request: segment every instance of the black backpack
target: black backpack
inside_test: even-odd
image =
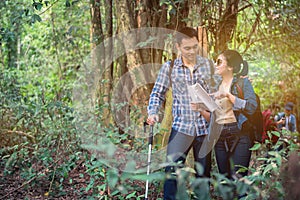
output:
[[[262,137],[264,130],[263,121],[263,117],[261,109],[260,100],[259,96],[255,93],[256,97],[257,107],[254,113],[251,115],[248,114],[243,112],[243,114],[247,117],[248,121],[247,121],[245,126],[242,126],[248,129],[250,128],[250,138],[252,141],[252,142],[256,141],[257,142],[262,143]],[[239,98],[244,99],[243,89],[244,87],[244,80],[241,78],[239,78],[235,84],[237,88],[238,96]]]

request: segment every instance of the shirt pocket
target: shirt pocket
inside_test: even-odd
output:
[[[172,80],[174,81],[172,90],[177,93],[182,94],[186,93],[187,91],[187,83],[185,79],[186,77],[183,75],[178,75]]]

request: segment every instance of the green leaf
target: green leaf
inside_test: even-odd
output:
[[[115,187],[117,183],[119,178],[118,179],[118,174],[117,170],[111,169],[113,170],[109,170],[107,171],[107,175],[108,185],[112,188],[114,188]]]
[[[38,2],[34,2],[33,5],[33,7],[37,10],[41,10],[43,6],[42,4]]]
[[[42,20],[40,16],[36,14],[33,14],[32,18],[32,22],[35,23],[36,21],[41,22]]]
[[[255,143],[253,147],[249,149],[253,151],[255,150],[258,150],[261,146],[261,144],[259,143]]]
[[[279,137],[280,137],[280,132],[276,131],[272,131],[271,133],[276,136]]]
[[[65,2],[66,7],[70,7],[71,5],[70,1],[68,0],[66,0],[66,4]]]
[[[126,199],[130,199],[136,196],[136,191],[132,192],[132,193],[127,195],[126,198]]]
[[[263,172],[264,177],[268,172],[272,170],[274,166],[273,166],[272,162],[271,164],[268,164],[265,168]]]
[[[269,151],[268,154],[272,156],[277,157],[279,155],[277,151]]]
[[[125,167],[125,171],[130,172],[134,172],[136,169],[136,162],[134,160],[130,160],[132,161],[127,162]]]

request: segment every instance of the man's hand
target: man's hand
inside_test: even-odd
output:
[[[207,108],[204,103],[192,103],[190,104],[192,109],[192,110],[196,112],[200,112],[206,110],[207,110]]]
[[[276,123],[279,124],[284,125],[285,123],[285,118],[283,117]]]
[[[149,117],[148,115],[147,122],[149,125],[154,125],[157,121],[158,123],[159,118],[158,115],[150,115]]]

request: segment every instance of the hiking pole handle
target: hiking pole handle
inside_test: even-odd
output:
[[[150,130],[148,137],[148,144],[150,145],[151,144],[152,146],[153,142],[153,135],[154,125],[150,125]],[[149,125],[147,122],[144,122],[144,131],[145,135],[147,131],[147,125]]]
[[[150,125],[150,130],[148,140],[148,144],[151,144],[152,146],[153,142],[153,125]]]

